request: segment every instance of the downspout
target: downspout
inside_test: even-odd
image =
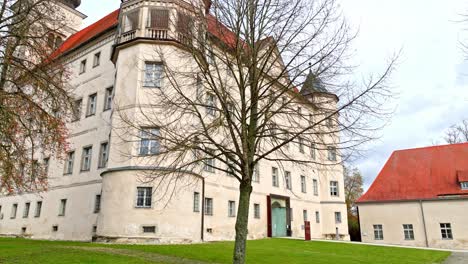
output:
[[[424,210],[423,208],[423,204],[422,200],[419,200],[419,203],[421,211],[422,218],[424,231],[425,239],[426,248],[427,247],[429,247],[427,233],[425,218]]]
[[[204,242],[204,219],[205,211],[204,213],[205,205],[204,207],[205,199],[205,179],[206,178],[202,177],[202,200],[201,217],[201,241]]]

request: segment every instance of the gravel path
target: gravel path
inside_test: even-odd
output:
[[[468,252],[453,252],[447,259],[443,264],[467,264],[468,262]]]

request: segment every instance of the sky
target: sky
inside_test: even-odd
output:
[[[395,111],[388,125],[379,133],[381,137],[366,147],[365,155],[353,164],[361,171],[364,177],[366,190],[394,150],[428,146],[442,144],[445,131],[450,126],[468,118],[468,51],[465,55],[459,43],[468,43],[468,22],[462,22],[464,13],[468,14],[468,2],[464,0],[409,0],[338,0],[344,15],[349,22],[359,33],[353,44],[354,52],[353,65],[358,65],[359,79],[369,74],[378,74],[386,64],[390,57],[401,50],[401,54],[396,70],[392,76],[390,84],[397,96],[392,103]],[[91,24],[119,7],[121,0],[108,0],[106,4],[93,0],[83,0],[79,10],[88,16],[84,25]]]

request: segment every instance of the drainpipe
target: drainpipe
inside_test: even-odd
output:
[[[425,220],[425,216],[423,207],[423,203],[422,200],[419,200],[419,203],[421,211],[422,218],[424,231],[425,237],[425,241],[426,247],[429,247],[428,239],[427,234],[426,224]]]
[[[205,179],[206,178],[202,177],[202,200],[201,217],[201,240],[203,243],[204,239],[204,218],[205,212],[204,212],[205,194]]]

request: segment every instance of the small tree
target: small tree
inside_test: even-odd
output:
[[[153,146],[153,155],[146,155],[139,160],[156,168],[143,175],[145,181],[157,182],[158,192],[171,197],[175,192],[175,186],[190,175],[205,175],[203,169],[231,175],[239,182],[239,199],[235,229],[236,233],[233,263],[245,263],[245,258],[249,208],[253,176],[259,163],[266,161],[276,163],[281,168],[286,162],[307,168],[340,166],[339,154],[353,153],[359,146],[373,139],[382,119],[387,118],[389,113],[383,106],[393,95],[386,82],[394,66],[392,59],[381,74],[360,84],[347,80],[352,71],[346,62],[350,55],[348,49],[355,36],[341,14],[335,0],[320,0],[316,1],[294,0],[257,1],[247,0],[222,0],[213,2],[211,13],[207,15],[205,9],[180,10],[173,28],[177,29],[176,38],[182,48],[176,52],[163,45],[155,46],[153,60],[165,63],[154,67],[164,72],[164,79],[156,79],[151,85],[161,88],[145,91],[146,97],[138,102],[136,111],[131,110],[133,105],[116,105],[120,122],[114,122],[114,131],[125,141],[130,143],[139,138],[157,138],[160,145]],[[317,150],[330,155],[326,162],[311,157]],[[288,148],[296,146],[309,155],[297,155]],[[158,129],[141,129],[150,127]]]
[[[449,144],[455,144],[459,143],[468,142],[468,120],[464,120],[459,124],[451,126],[446,132],[445,138],[445,141]]]
[[[66,146],[65,136],[66,132],[65,125],[67,114],[70,108],[69,91],[65,85],[66,76],[64,68],[60,62],[52,60],[51,54],[59,42],[51,36],[60,36],[59,29],[63,28],[64,18],[60,16],[56,2],[48,0],[23,0],[17,1],[5,0],[1,2],[0,15],[0,124],[0,192],[15,192],[39,190],[47,188],[47,180],[45,167],[38,162],[39,157],[59,156]]]

